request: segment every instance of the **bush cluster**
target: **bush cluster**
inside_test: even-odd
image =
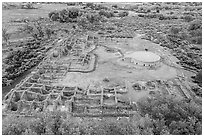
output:
[[[3,42],[4,40],[7,44],[9,40],[11,35],[12,34],[8,33],[8,29],[6,28],[2,28],[2,34]]]
[[[179,33],[181,30],[182,29],[178,27],[174,27],[174,26],[170,28],[170,33],[174,35],[180,34]]]
[[[127,11],[122,11],[124,12],[119,12],[118,15],[120,17],[124,17],[129,15],[129,12]]]
[[[111,6],[114,8],[117,9],[118,7],[116,4]]]
[[[190,15],[184,15],[186,16],[181,16],[181,20],[182,19],[187,22],[190,22],[194,20],[194,18]]]
[[[159,18],[164,15],[161,14],[151,13],[148,14],[138,14],[139,17],[150,18],[148,19],[155,18]]]
[[[108,10],[108,7],[104,6],[100,4],[97,4],[91,3],[90,2],[85,4],[87,5],[83,8],[91,8],[93,10]]]
[[[202,70],[200,70],[196,75],[194,79],[196,83],[198,83],[199,86],[202,87]]]
[[[188,29],[190,36],[190,42],[196,44],[202,44],[202,21],[198,19],[191,21],[189,25]]]
[[[104,16],[108,18],[113,17],[114,17],[114,12],[105,10],[100,10],[99,13],[100,16]]]
[[[78,26],[83,28],[84,29],[91,30],[95,31],[93,30],[100,30],[102,26],[102,22],[106,22],[107,20],[107,19],[103,17],[105,16],[101,16],[97,13],[85,13],[87,14],[83,14],[80,18],[78,18],[77,22]]]
[[[170,16],[166,15],[163,15],[159,17],[159,20],[167,20],[178,19],[178,17],[173,15],[168,15]]]
[[[36,9],[32,3],[29,2],[21,5],[21,9]]]
[[[149,13],[147,14],[138,14],[139,17],[150,18],[148,19],[154,18],[158,18],[160,20],[167,20],[178,19],[178,17],[177,16],[169,15],[170,16],[166,15],[165,15],[157,13]]]
[[[53,21],[65,22],[69,23],[67,22],[76,22],[78,16],[81,16],[80,10],[76,8],[72,8],[68,9],[64,9],[60,11],[55,11],[51,12],[48,14],[49,18]]]
[[[67,4],[66,2],[67,6],[73,6],[77,5],[77,2],[67,2]]]

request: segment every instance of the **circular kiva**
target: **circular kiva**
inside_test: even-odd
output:
[[[160,56],[154,53],[147,51],[136,51],[138,52],[129,53],[123,56],[125,57],[122,58],[122,62],[123,61],[126,63],[130,64],[134,64],[134,66],[138,66],[152,68],[156,68],[160,66]]]
[[[125,55],[125,58],[131,58],[138,61],[146,63],[151,63],[156,62],[160,60],[160,56],[154,53],[147,51],[139,51]]]

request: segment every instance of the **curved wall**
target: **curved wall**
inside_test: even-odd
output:
[[[122,57],[122,61],[126,62],[127,63],[135,64],[137,66],[150,68],[153,67],[159,67],[161,62],[160,61],[160,56],[158,56],[158,55],[151,52],[141,51],[137,51],[139,52],[136,52],[129,54],[123,58]],[[142,56],[142,54],[144,56],[144,61]],[[139,56],[137,55],[141,55],[141,56]],[[153,54],[153,59],[152,57]],[[139,57],[138,59],[136,58]],[[141,53],[145,53],[143,54]]]

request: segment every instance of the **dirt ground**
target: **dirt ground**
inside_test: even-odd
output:
[[[104,47],[99,46],[94,52],[94,53],[98,55],[98,62],[95,71],[88,73],[69,72],[65,77],[65,78],[60,80],[59,82],[54,84],[55,85],[72,86],[77,86],[86,88],[91,85],[105,85],[107,84],[102,81],[106,78],[111,82],[124,81],[128,83],[131,88],[131,84],[135,82],[140,80],[144,81],[161,79],[162,80],[166,80],[177,77],[177,73],[176,69],[161,63],[161,68],[160,66],[157,70],[139,69],[141,70],[129,68],[125,66],[121,66],[118,62],[118,59],[121,57],[119,53],[115,53],[107,52]],[[158,56],[161,50],[162,50],[159,45],[153,43],[149,41],[138,38],[140,37],[135,37],[135,38],[128,40],[130,39],[123,39],[105,40],[103,41],[103,45],[113,48],[119,49],[123,52],[121,53],[126,53],[131,51],[135,51],[144,50],[144,48],[148,48],[150,52],[151,51],[158,54]],[[121,97],[122,99],[127,100],[131,99],[132,101],[136,101],[145,96],[149,96],[149,91],[136,92],[132,89],[129,89],[127,94]]]

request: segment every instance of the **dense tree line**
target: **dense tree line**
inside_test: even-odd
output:
[[[85,15],[87,18],[87,20],[89,20],[88,16],[92,16],[93,13],[95,17],[96,16],[100,18],[104,18],[104,17],[108,18],[115,17],[123,17],[128,16],[128,12],[126,11],[122,11],[115,13],[113,11],[104,9],[105,8],[100,8],[100,10],[98,11],[91,11],[91,12],[89,11],[76,8],[67,8],[69,9],[64,9],[60,11],[55,11],[51,12],[48,14],[49,18],[53,21],[58,21],[62,23],[77,22],[79,22]],[[92,6],[87,6],[90,7]]]
[[[9,53],[9,55],[5,58],[4,63],[7,64],[7,68],[6,66],[5,71],[6,74],[2,76],[2,85],[5,86],[6,86],[12,83],[13,80],[23,74],[24,72],[38,64],[44,57],[44,54],[42,53],[46,52],[46,48],[40,45],[42,43],[33,41],[34,42],[29,42],[25,44],[23,48],[15,50]]]

